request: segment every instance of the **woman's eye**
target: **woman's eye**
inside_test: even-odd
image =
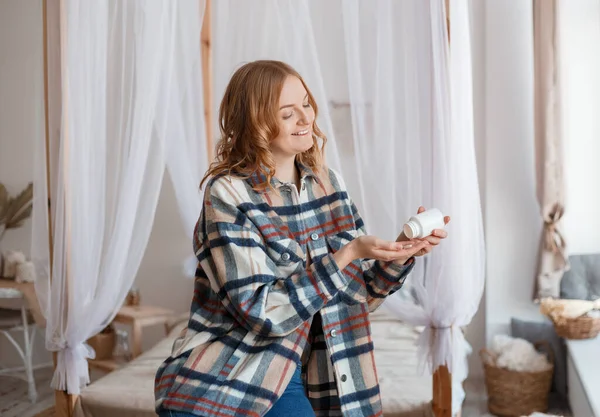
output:
[[[311,107],[311,104],[309,103],[305,104],[304,103],[303,107],[307,108]]]
[[[287,114],[289,115],[285,115],[284,114],[283,119],[286,120],[292,117],[293,113],[294,112]]]

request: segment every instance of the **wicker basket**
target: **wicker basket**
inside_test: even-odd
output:
[[[550,369],[538,372],[521,372],[513,371],[492,365],[496,360],[496,355],[487,349],[483,349],[479,352],[483,362],[485,373],[485,380],[488,397],[488,408],[490,413],[501,416],[518,416],[529,415],[536,411],[543,412],[548,409],[548,397],[551,386],[554,368],[554,356],[548,343],[544,341],[534,344],[539,351],[540,346],[546,346],[548,352],[551,365]]]
[[[566,339],[588,339],[595,338],[600,332],[600,317],[595,317],[583,316],[581,317],[552,319],[557,335]]]

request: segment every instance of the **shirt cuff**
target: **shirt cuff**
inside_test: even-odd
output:
[[[399,264],[392,261],[390,262],[380,262],[379,264],[380,270],[387,281],[394,282],[400,282],[411,272],[414,267],[415,263],[415,258],[411,257],[403,264]]]

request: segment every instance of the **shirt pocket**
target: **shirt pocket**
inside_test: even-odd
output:
[[[301,245],[295,240],[291,238],[284,238],[266,242],[266,253],[276,266],[279,277],[286,277],[297,271],[300,268],[304,268],[305,261],[306,257]]]

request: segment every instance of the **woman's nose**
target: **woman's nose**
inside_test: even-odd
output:
[[[302,110],[300,114],[300,116],[298,120],[298,124],[303,125],[307,125],[311,123],[310,118],[310,116],[306,111]]]

